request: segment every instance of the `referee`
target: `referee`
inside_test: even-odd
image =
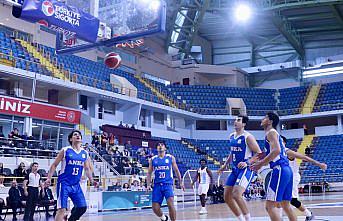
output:
[[[24,193],[27,198],[26,206],[24,216],[24,221],[33,221],[34,211],[35,213],[35,208],[38,202],[39,198],[40,177],[41,176],[37,173],[38,171],[38,164],[39,163],[35,162],[31,164],[31,172],[28,174],[26,176],[23,183],[24,189]]]

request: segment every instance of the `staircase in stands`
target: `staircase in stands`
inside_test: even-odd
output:
[[[163,100],[166,105],[176,108],[177,106],[177,102],[169,98],[163,93],[157,89],[157,88],[140,76],[134,76],[147,87],[159,98]]]
[[[309,90],[308,94],[306,98],[303,106],[301,112],[301,114],[308,114],[312,113],[313,109],[320,91],[321,85],[313,85]]]
[[[21,39],[17,39],[18,42],[25,48],[26,48],[28,52],[32,54],[35,58],[40,60],[41,65],[42,65],[48,69],[53,75],[53,77],[65,80],[67,78],[64,73],[61,72],[50,60],[50,59],[44,56],[43,53],[39,52],[37,48],[30,43],[26,41]]]
[[[315,135],[305,135],[300,145],[299,146],[298,151],[296,152],[303,154],[305,154],[305,149],[312,144],[313,138],[314,140]],[[296,159],[299,166],[301,164],[302,160],[298,159]]]
[[[197,147],[190,142],[186,140],[182,140],[182,144],[183,144],[187,145],[189,149],[192,149],[195,153],[199,150],[201,149]],[[211,156],[207,153],[206,152],[207,160],[210,164],[212,161],[214,165],[220,166],[220,162],[215,159],[215,158]]]

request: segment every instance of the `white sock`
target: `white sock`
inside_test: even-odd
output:
[[[237,216],[238,221],[245,221],[245,219],[242,213],[241,215]]]
[[[283,215],[283,209],[282,208],[278,208],[279,212],[279,215],[282,219]]]
[[[311,211],[310,211],[307,209],[306,208],[304,212],[305,216],[311,216],[312,215]]]
[[[244,215],[246,221],[250,221],[251,219],[250,213]]]
[[[166,220],[166,216],[164,215],[163,215],[159,218],[164,221]]]

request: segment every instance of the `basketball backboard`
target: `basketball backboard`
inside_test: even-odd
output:
[[[125,42],[129,40],[137,39],[149,35],[165,31],[166,9],[166,3],[162,0],[66,0],[65,4],[79,9],[99,19],[100,21],[100,26],[97,41],[94,43],[83,41],[74,36],[68,36],[64,33],[59,33],[57,36],[56,45],[57,53],[63,54],[68,53],[73,53],[88,50],[95,47],[102,46],[115,46],[116,44]],[[105,24],[107,28],[106,30],[104,24]]]

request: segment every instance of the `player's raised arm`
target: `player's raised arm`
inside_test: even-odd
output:
[[[173,155],[172,157],[172,162],[173,170],[174,170],[177,177],[179,181],[181,189],[184,191],[184,183],[183,185],[181,174],[178,168],[175,157]]]
[[[153,160],[149,159],[149,165],[147,174],[147,178],[146,183],[147,181],[147,190],[151,190],[151,180],[153,169],[152,165],[152,161]]]
[[[49,183],[51,182],[51,178],[55,172],[57,167],[62,160],[63,160],[65,153],[64,154],[64,149],[62,149],[59,153],[54,161],[50,167],[47,178],[46,182]]]
[[[293,151],[289,149],[288,149],[286,153],[289,158],[296,159],[300,159],[311,163],[319,167],[323,170],[326,170],[327,169],[327,165],[324,163],[320,163],[322,162],[317,161],[312,158],[297,152]]]

